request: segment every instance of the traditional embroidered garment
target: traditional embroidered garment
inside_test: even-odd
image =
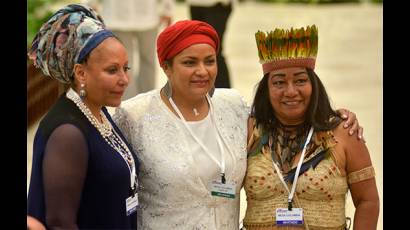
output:
[[[341,175],[333,157],[334,146],[337,145],[330,130],[326,132],[315,132],[312,138],[311,144],[308,145],[307,154],[305,158],[297,184],[293,207],[299,207],[303,208],[304,220],[308,225],[310,230],[321,229],[344,229],[345,223],[345,200],[348,189],[347,178]],[[248,204],[244,222],[245,229],[276,229],[276,219],[275,212],[276,208],[287,208],[287,203],[288,193],[281,182],[275,169],[272,164],[271,151],[265,134],[262,134],[260,129],[255,128],[250,139],[251,153],[248,157],[247,173],[244,182],[244,188],[246,192]],[[292,184],[288,182],[289,188]],[[291,169],[288,175],[292,173]]]
[[[196,163],[187,139],[191,137],[179,118],[173,113],[169,109],[160,98],[160,90],[155,90],[144,94],[140,94],[135,97],[124,102],[113,117],[137,153],[141,163],[139,177],[142,188],[139,192],[140,206],[138,213],[138,229],[173,229],[177,230],[192,229],[226,230],[239,229],[239,198],[241,186],[246,169],[246,135],[247,131],[246,122],[249,110],[237,91],[232,89],[216,89],[215,93],[211,100],[213,104],[216,126],[220,131],[223,139],[234,156],[231,167],[227,166],[226,177],[227,181],[233,181],[236,185],[236,192],[235,199],[213,197],[201,177],[202,172],[196,172],[200,169]],[[210,175],[219,173],[219,167],[206,170]],[[228,161],[231,156],[227,153],[224,158]],[[210,158],[208,162],[214,162]]]

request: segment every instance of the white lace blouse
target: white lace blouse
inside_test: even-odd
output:
[[[139,193],[140,208],[137,212],[138,218],[138,229],[207,229],[212,230],[239,229],[239,195],[246,169],[246,148],[247,118],[249,114],[249,108],[236,90],[232,89],[216,89],[212,99],[216,124],[227,146],[234,155],[232,166],[227,168],[226,175],[226,180],[236,182],[236,194],[235,199],[223,198],[211,196],[211,192],[201,178],[203,167],[199,167],[193,155],[189,132],[176,115],[172,113],[160,98],[159,89],[136,96],[122,103],[113,116],[114,120],[136,152],[141,163],[140,168],[139,181],[142,187]],[[225,154],[226,161],[232,161],[230,154]],[[207,170],[215,170],[220,168],[214,167]]]

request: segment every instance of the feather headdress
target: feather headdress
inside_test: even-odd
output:
[[[318,31],[316,26],[312,25],[305,28],[294,29],[286,30],[277,28],[273,31],[267,32],[258,31],[255,35],[259,58],[262,65],[264,74],[276,69],[291,67],[305,67],[314,69],[316,57],[318,50]]]

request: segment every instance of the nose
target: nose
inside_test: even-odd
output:
[[[295,85],[293,84],[288,84],[285,90],[284,95],[288,97],[292,97],[296,96],[298,92]]]
[[[207,74],[207,70],[205,65],[203,64],[205,63],[199,63],[195,71],[195,74],[199,76],[203,76]]]
[[[125,86],[126,87],[129,83],[129,72],[127,72],[123,70],[122,72],[121,70],[120,76],[119,83],[121,86]]]

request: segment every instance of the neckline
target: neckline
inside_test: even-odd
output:
[[[160,103],[160,107],[171,117],[175,120],[182,122],[182,120],[175,114],[171,111],[171,110],[162,99],[161,94],[161,89],[157,89],[157,91],[155,95],[158,101],[159,99]],[[186,122],[189,124],[197,122],[201,122],[206,120],[210,115],[211,109],[209,109],[207,114],[203,119],[196,121],[188,121]]]

